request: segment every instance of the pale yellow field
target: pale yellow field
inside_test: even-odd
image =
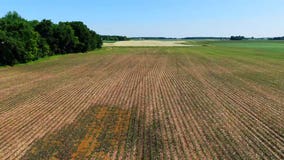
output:
[[[186,45],[182,43],[185,43],[185,41],[170,41],[154,40],[132,40],[130,41],[120,41],[113,43],[104,43],[104,46],[193,46],[191,45]]]

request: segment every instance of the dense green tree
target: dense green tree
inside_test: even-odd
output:
[[[25,55],[24,44],[16,39],[10,38],[7,36],[6,36],[5,32],[4,32],[0,30],[0,65],[13,65],[17,63],[22,62],[23,64],[25,57],[24,57]]]
[[[91,32],[91,37],[92,37],[90,42],[91,44],[90,43],[91,47],[91,50],[98,49],[96,48],[101,48],[103,44],[103,41],[100,35],[99,36],[96,32],[92,31]]]
[[[0,20],[0,30],[1,30],[6,33],[5,34],[7,42],[6,46],[6,48],[8,44],[11,45],[16,43],[19,44],[23,45],[24,49],[20,56],[16,56],[17,59],[15,61],[22,63],[32,60],[34,60],[38,58],[39,51],[38,49],[39,37],[39,33],[35,32],[32,26],[29,22],[22,18],[15,12],[9,12],[7,15]]]
[[[62,54],[75,52],[76,50],[77,45],[79,45],[79,42],[78,37],[75,36],[73,28],[67,23],[61,22],[58,25],[53,28],[53,34],[55,46],[55,52],[58,53],[62,53]]]
[[[68,24],[73,28],[75,36],[77,36],[79,41],[79,43],[76,48],[76,51],[81,52],[85,52],[91,49],[91,44],[92,38],[93,38],[89,29],[83,22],[69,22]]]
[[[53,36],[53,29],[54,23],[53,25],[52,21],[44,19],[35,26],[35,30],[44,38],[49,39]]]
[[[51,23],[53,22],[45,19],[40,22],[36,20],[28,21],[22,18],[18,13],[14,12],[8,12],[7,15],[0,19],[0,65],[13,65],[17,63],[25,63],[29,61],[35,60],[41,57],[50,56],[54,54],[62,54],[71,53],[86,52],[97,48],[101,48],[102,44],[101,37],[95,32],[91,30],[82,22],[61,22],[58,24]]]
[[[41,38],[39,42],[39,57],[51,56],[54,55],[54,51],[53,53],[49,45],[46,40],[47,39]]]
[[[56,46],[55,42],[56,44],[53,31],[54,33],[55,24],[53,24],[51,20],[48,20],[44,19],[35,26],[35,29],[41,36],[40,46],[43,47],[45,47],[41,49],[48,54],[46,55],[52,55],[56,53],[56,51],[55,49],[57,45]]]

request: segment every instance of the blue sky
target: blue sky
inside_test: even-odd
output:
[[[40,20],[45,18],[50,19],[55,22],[64,21],[73,21],[77,20],[82,21],[94,30],[101,34],[109,34],[133,36],[156,36],[175,37],[198,36],[222,36],[241,35],[259,37],[280,36],[284,36],[284,0],[24,0],[0,0],[0,16],[4,16],[9,11],[17,11],[23,17],[29,20],[35,19]]]

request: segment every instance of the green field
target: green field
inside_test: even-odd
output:
[[[0,67],[0,159],[284,159],[284,41],[187,41],[192,46],[174,47],[107,47],[83,54],[73,54],[44,58],[37,61],[12,67]]]
[[[284,46],[284,41],[277,41],[259,40],[252,40],[234,41],[229,41],[225,40],[223,41],[218,40],[214,41],[188,41],[188,44],[207,45],[213,46],[224,47],[233,49],[233,48],[237,49],[237,47],[241,51],[244,49],[253,49],[255,50],[250,50],[248,51],[252,54],[258,52],[263,52],[270,53],[267,55],[272,55],[278,52],[281,54],[283,54]]]

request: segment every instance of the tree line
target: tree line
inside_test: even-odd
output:
[[[243,36],[232,36],[231,35],[230,40],[242,40],[247,39]]]
[[[99,48],[101,48],[103,43],[101,37],[96,32],[91,30],[82,22],[77,21],[73,22],[59,22],[57,25],[50,20],[45,19],[39,22],[38,20],[29,21],[21,17],[18,13],[14,12],[8,12],[4,17],[0,18],[0,65],[13,65],[19,63],[24,63],[36,60],[42,57],[55,55],[57,54],[78,53],[85,52]]]
[[[283,37],[279,37],[269,38],[269,40],[284,40],[284,35]]]
[[[129,40],[126,36],[122,36],[112,35],[101,35],[102,40],[105,41],[124,41]]]

